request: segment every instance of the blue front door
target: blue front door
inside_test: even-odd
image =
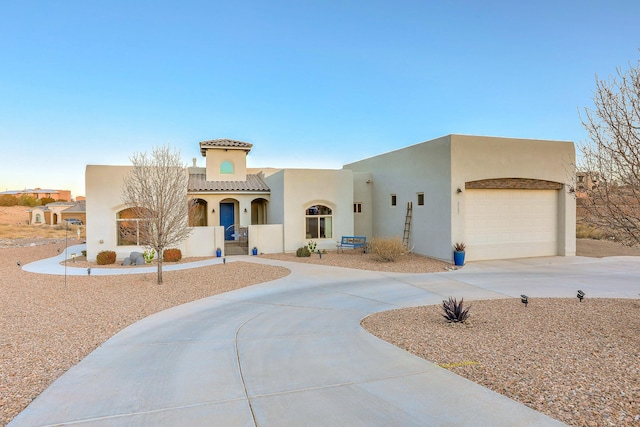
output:
[[[224,227],[225,231],[225,240],[234,240],[233,235],[234,232],[233,228],[228,228],[234,224],[234,203],[220,203],[220,224]]]

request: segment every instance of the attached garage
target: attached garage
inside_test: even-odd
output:
[[[435,258],[453,261],[453,247],[458,241],[466,244],[466,261],[552,256],[575,256],[575,198],[570,189],[574,178],[575,150],[571,141],[554,141],[459,135],[449,135],[364,160],[344,166],[357,174],[362,183],[354,187],[354,201],[370,200],[369,209],[363,203],[362,212],[371,212],[370,216],[354,215],[355,229],[369,230],[372,236],[396,236],[401,234],[408,214],[402,207],[412,203],[410,232],[407,237],[414,252]],[[358,222],[366,220],[371,223],[364,226]]]
[[[546,256],[554,256],[558,254],[559,218],[559,184],[547,181],[513,179],[509,180],[497,180],[468,183],[465,196],[466,209],[465,222],[465,240],[467,244],[467,253],[470,260],[480,260],[514,258]],[[486,188],[488,187],[513,187],[511,188]]]

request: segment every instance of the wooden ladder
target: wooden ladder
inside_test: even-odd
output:
[[[403,239],[403,245],[408,248],[411,225],[412,213],[412,202],[408,202],[407,205],[407,209],[404,228]]]

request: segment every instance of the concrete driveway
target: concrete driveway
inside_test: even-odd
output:
[[[103,426],[198,426],[203,425],[242,426],[553,426],[561,423],[395,347],[363,331],[358,322],[370,313],[402,307],[439,303],[449,296],[463,297],[467,300],[514,297],[524,293],[532,297],[573,297],[580,288],[590,297],[637,298],[640,291],[640,257],[597,258],[561,257],[473,263],[458,271],[434,274],[406,274],[374,272],[238,257],[242,260],[290,267],[292,274],[284,278],[193,302],[152,315],[120,332],[63,375],[14,420],[9,426],[78,425]]]

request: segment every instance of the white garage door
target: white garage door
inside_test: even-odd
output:
[[[466,215],[465,220],[465,234],[468,260],[479,260],[547,256],[557,255],[558,221],[558,196],[556,190],[520,190],[490,189],[470,189],[465,192]]]

